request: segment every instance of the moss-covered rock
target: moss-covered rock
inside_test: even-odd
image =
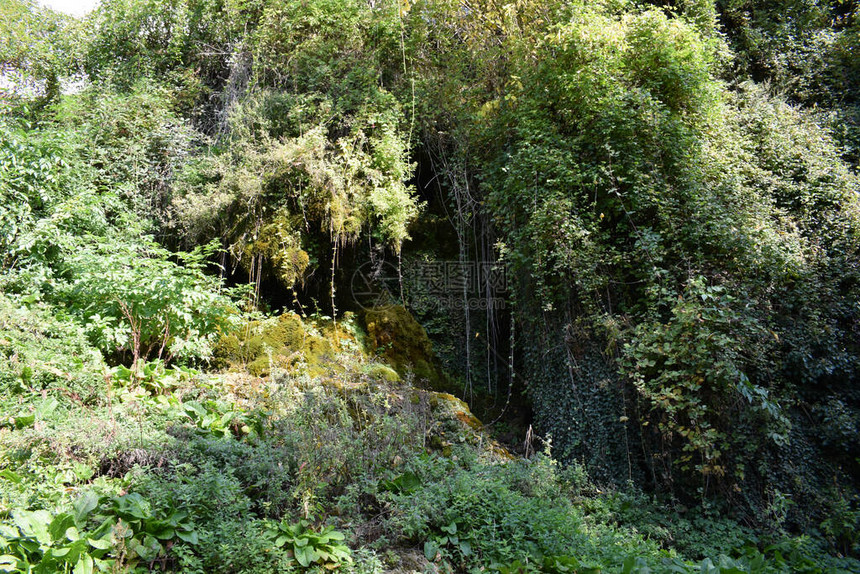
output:
[[[401,377],[395,370],[388,366],[380,363],[369,363],[364,369],[364,373],[373,379],[393,383],[401,382]]]
[[[440,414],[455,418],[463,424],[473,430],[478,431],[482,429],[483,425],[479,419],[473,415],[467,404],[462,400],[448,393],[433,393],[430,402],[431,407]]]
[[[448,380],[441,368],[438,360],[433,352],[432,344],[425,330],[402,305],[382,307],[366,310],[362,316],[367,335],[366,344],[368,354],[383,357],[403,378],[411,371],[419,383],[438,389],[448,387]]]
[[[262,342],[274,349],[280,349],[285,348],[293,350],[299,350],[303,348],[306,336],[306,330],[304,324],[299,316],[291,313],[286,313],[279,316],[275,324],[265,329],[262,334]]]
[[[299,361],[311,366],[327,362],[334,354],[334,346],[329,340],[307,325],[297,314],[286,313],[272,319],[252,322],[236,332],[224,335],[216,345],[215,356],[220,366],[245,369],[254,376],[267,376],[274,368],[287,369]]]
[[[466,443],[481,447],[485,454],[503,460],[511,456],[505,449],[485,435],[482,424],[463,400],[441,390],[451,385],[440,367],[424,330],[403,306],[369,310],[363,317],[366,328],[347,316],[336,324],[332,321],[309,321],[291,313],[246,325],[236,332],[222,337],[217,353],[234,371],[232,381],[251,395],[262,394],[268,380],[277,387],[283,379],[295,384],[298,379],[291,379],[294,367],[300,366],[304,381],[315,388],[321,388],[347,400],[349,416],[360,426],[374,423],[379,417],[424,412],[427,424],[424,430],[428,447],[446,456],[452,455],[452,445]],[[410,373],[428,389],[402,385],[403,377]],[[274,371],[280,371],[276,377],[268,377]]]
[[[214,359],[217,367],[229,366],[234,363],[247,363],[252,362],[263,353],[261,336],[255,335],[251,335],[244,333],[229,333],[222,336],[215,346],[214,353]]]

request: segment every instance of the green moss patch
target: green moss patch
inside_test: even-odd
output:
[[[445,388],[450,385],[433,351],[432,345],[425,330],[402,305],[376,308],[365,311],[362,318],[367,333],[366,346],[368,353],[383,358],[404,378],[410,371],[419,383],[435,389]]]
[[[253,321],[236,332],[223,336],[216,347],[215,356],[220,366],[236,369],[244,369],[256,376],[267,376],[273,368],[286,369],[300,361],[310,366],[318,365],[334,355],[335,347],[326,336],[318,334],[317,330],[305,323],[297,314],[286,313],[277,317],[263,321]]]

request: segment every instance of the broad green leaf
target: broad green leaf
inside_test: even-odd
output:
[[[316,559],[316,554],[312,548],[306,546],[302,547],[297,546],[294,550],[295,557],[301,566],[306,567],[312,562]]]
[[[111,548],[110,540],[106,539],[96,539],[88,538],[87,541],[92,547],[101,550],[107,550]]]
[[[13,418],[13,424],[16,429],[22,429],[30,426],[34,424],[36,417],[35,412],[34,414],[24,415],[20,415]]]
[[[74,519],[79,528],[83,526],[86,519],[91,511],[95,509],[99,501],[99,497],[92,491],[87,491],[80,496],[73,504]]]
[[[16,484],[20,484],[23,479],[20,475],[9,469],[5,469],[0,472],[0,477],[4,478]]]
[[[19,559],[14,556],[8,555],[0,555],[0,572],[15,572],[18,568],[19,563]]]
[[[199,544],[199,538],[197,532],[192,530],[187,532],[180,530],[176,530],[176,536],[180,539],[190,544]]]
[[[31,512],[23,511],[13,513],[13,520],[17,526],[21,529],[24,534],[32,536],[41,544],[48,545],[52,542],[48,529],[51,519],[50,515],[47,511],[41,510]]]
[[[94,567],[94,562],[92,557],[88,554],[82,554],[79,559],[73,571],[74,574],[92,574]]]

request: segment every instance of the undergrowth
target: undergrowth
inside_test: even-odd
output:
[[[758,534],[711,508],[680,509],[632,489],[600,489],[579,465],[558,466],[547,440],[545,451],[529,459],[513,457],[483,433],[463,403],[451,396],[417,388],[408,369],[403,379],[360,349],[360,328],[352,321],[337,327],[290,317],[273,323],[300,327],[293,340],[325,339],[329,354],[304,357],[301,344],[281,346],[289,361],[269,352],[269,377],[253,376],[240,364],[227,371],[206,373],[166,366],[159,361],[141,362],[136,369],[108,368],[82,335],[34,305],[2,298],[2,343],[17,350],[3,353],[0,376],[4,389],[0,412],[0,572],[271,572],[337,569],[346,572],[418,571],[433,572],[805,572],[850,571],[859,564],[828,551],[823,537],[790,537],[781,532]]]

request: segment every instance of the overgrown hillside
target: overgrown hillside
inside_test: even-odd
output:
[[[633,1],[108,0],[80,21],[21,0],[0,2],[0,572],[272,572],[285,570],[571,572],[844,572],[860,571],[860,200],[858,107],[860,31],[856,1]]]

